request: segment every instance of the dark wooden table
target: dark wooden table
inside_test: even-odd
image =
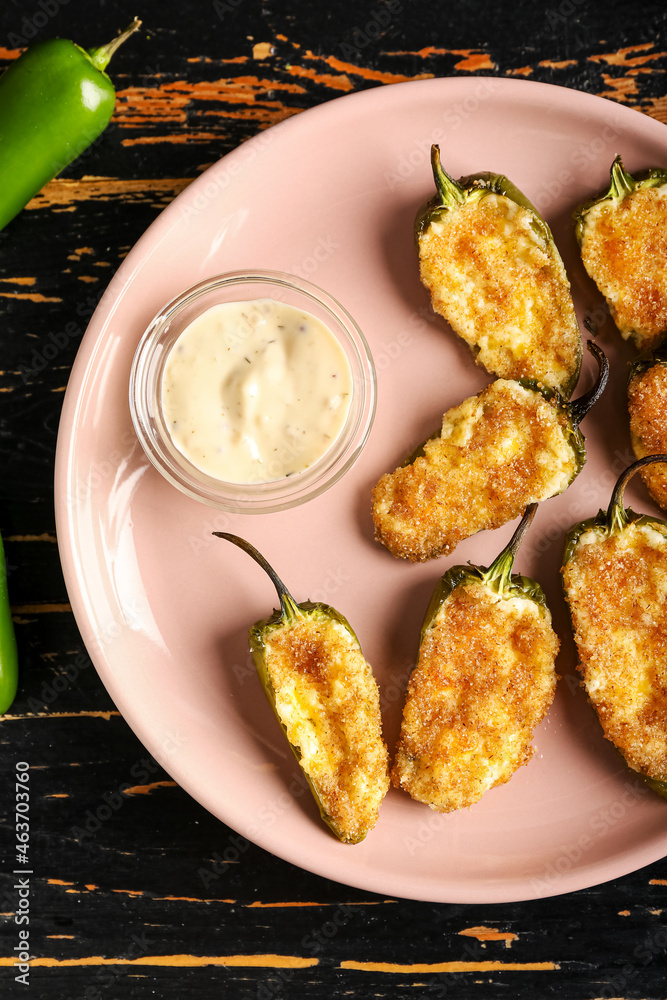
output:
[[[117,56],[111,73],[119,91],[116,114],[104,137],[57,179],[0,235],[0,449],[0,527],[7,549],[10,592],[22,663],[19,697],[0,725],[2,866],[0,873],[3,995],[39,998],[218,997],[462,997],[667,998],[667,862],[663,861],[607,884],[547,899],[495,905],[434,904],[377,896],[303,872],[249,844],[234,855],[234,835],[171,780],[135,737],[102,686],[76,628],[62,576],[55,533],[52,478],[59,416],[67,380],[83,331],[116,267],[161,209],[207,166],[254,134],[304,109],[358,90],[436,76],[519,78],[554,83],[600,95],[667,122],[667,8],[662,3],[554,1],[546,7],[523,0],[513,5],[384,0],[363,4],[223,0],[187,5],[151,0],[135,5],[56,0],[6,1],[0,10],[0,67],[33,40],[58,34],[89,46],[108,39],[137,13],[145,27]],[[28,989],[15,980],[18,893],[14,868],[14,776],[17,760],[31,764],[30,972]],[[232,861],[213,878],[201,879],[230,848]]]

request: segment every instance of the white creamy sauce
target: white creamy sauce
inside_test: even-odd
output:
[[[161,401],[165,422],[175,446],[193,465],[214,478],[238,484],[269,482],[306,470],[330,449],[345,424],[352,396],[352,374],[346,354],[328,326],[309,313],[270,299],[220,304],[209,309],[184,329],[171,350],[164,369]]]

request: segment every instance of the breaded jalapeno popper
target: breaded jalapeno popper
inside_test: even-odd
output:
[[[630,421],[631,443],[637,459],[650,455],[667,453],[667,351],[663,348],[646,357],[638,360],[631,365],[628,383],[628,406]],[[651,496],[660,507],[667,510],[667,465],[653,464],[641,469],[640,474]]]
[[[229,540],[251,555],[269,575],[279,595],[280,607],[272,616],[253,625],[249,633],[250,650],[263,688],[314,795],[323,820],[344,844],[360,843],[377,822],[379,808],[389,786],[388,752],[382,738],[378,687],[355,634],[345,617],[329,605],[307,602],[297,604],[266,560],[251,544],[235,535],[214,531],[215,536]]]
[[[533,755],[532,741],[534,729],[544,717],[554,697],[557,678],[554,665],[559,646],[543,592],[534,580],[511,573],[516,551],[537,507],[531,504],[510,542],[488,569],[469,565],[452,567],[437,584],[422,626],[418,663],[410,678],[396,757],[392,772],[393,783],[437,811],[448,812],[473,805],[491,788],[506,782]]]
[[[623,492],[630,477],[648,463],[667,462],[667,454],[643,458],[626,469],[617,481],[607,511],[574,526],[567,535],[562,572],[565,593],[570,611],[584,687],[600,721],[605,737],[613,743],[631,768],[641,774],[656,790],[667,797],[667,579],[667,523],[623,508]]]
[[[667,258],[667,170],[655,168],[633,177],[623,167],[621,156],[616,156],[611,167],[611,183],[609,189],[578,207],[574,214],[575,230],[584,267],[606,300],[615,323],[623,338],[632,340],[639,350],[652,348],[662,340],[667,332],[667,270],[664,263]]]
[[[413,561],[424,561],[452,551],[459,542],[481,530],[495,528],[521,515],[530,503],[541,501],[563,492],[581,470],[585,460],[584,440],[578,425],[605,387],[609,368],[604,354],[592,341],[588,344],[600,367],[595,387],[574,402],[565,402],[558,393],[529,380],[497,380],[472,397],[444,413],[440,434],[426,441],[413,460],[382,476],[372,492],[372,511],[376,537],[393,555]]]
[[[536,378],[568,399],[577,383],[582,359],[582,343],[566,272],[549,227],[528,199],[503,175],[480,173],[454,181],[441,166],[439,146],[433,145],[430,153],[437,195],[419,212],[415,225],[421,280],[430,293],[433,309],[448,321],[453,331],[468,344],[477,362],[492,374],[509,379]]]

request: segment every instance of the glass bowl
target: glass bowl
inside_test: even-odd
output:
[[[173,485],[187,495],[217,509],[245,513],[264,513],[291,508],[318,496],[335,484],[357,460],[369,435],[376,410],[376,372],[369,346],[361,330],[346,309],[329,294],[306,280],[286,273],[260,270],[252,272],[230,272],[207,279],[185,290],[166,305],[153,319],[142,337],[134,357],[130,379],[130,409],[135,430],[146,455],[157,470]],[[345,351],[352,375],[352,398],[344,426],[330,448],[305,471],[268,482],[236,483],[214,478],[191,463],[172,441],[162,411],[162,380],[168,357],[179,336],[192,321],[210,308],[219,304],[269,298],[303,310],[323,321]]]

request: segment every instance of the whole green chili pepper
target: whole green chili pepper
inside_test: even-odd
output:
[[[577,383],[582,359],[582,343],[566,272],[548,224],[521,191],[505,176],[484,171],[455,181],[441,166],[439,146],[433,145],[430,158],[437,194],[416,214],[415,229],[422,282],[430,292],[433,309],[446,319],[454,332],[468,344],[476,361],[492,374],[510,379],[536,378],[568,398]]]
[[[112,82],[104,71],[115,50],[142,24],[136,17],[128,28],[110,43],[87,51],[70,41],[58,38],[38,42],[23,52],[6,70],[0,78],[0,229],[4,228],[44,186],[82,153],[107,127],[115,106],[115,92]]]
[[[18,657],[16,640],[9,602],[5,556],[1,536],[0,539],[0,715],[4,714],[9,709],[16,695],[18,680]]]
[[[214,532],[215,536],[231,541],[251,556],[267,572],[279,595],[280,609],[251,627],[249,634],[250,650],[263,688],[286,737],[304,773],[325,823],[342,842],[352,844],[360,842],[377,821],[379,808],[389,786],[388,753],[382,738],[378,688],[370,666],[364,658],[358,639],[346,618],[332,606],[308,601],[297,604],[268,562],[249,542],[233,534]]]
[[[667,670],[664,650],[667,640],[667,522],[623,507],[623,494],[629,478],[648,464],[667,463],[667,454],[647,456],[628,467],[617,480],[607,510],[573,526],[566,536],[562,570],[564,591],[569,606],[584,687],[600,721],[605,736],[619,750],[629,767],[638,772],[658,793],[667,798]]]
[[[473,805],[491,788],[509,780],[516,769],[530,760],[533,731],[551,705],[556,687],[555,659],[559,646],[544,593],[533,579],[511,573],[516,553],[538,505],[529,505],[511,540],[488,568],[472,565],[451,567],[437,583],[421,628],[419,659],[410,679],[392,779],[394,784],[437,811],[448,812]]]

